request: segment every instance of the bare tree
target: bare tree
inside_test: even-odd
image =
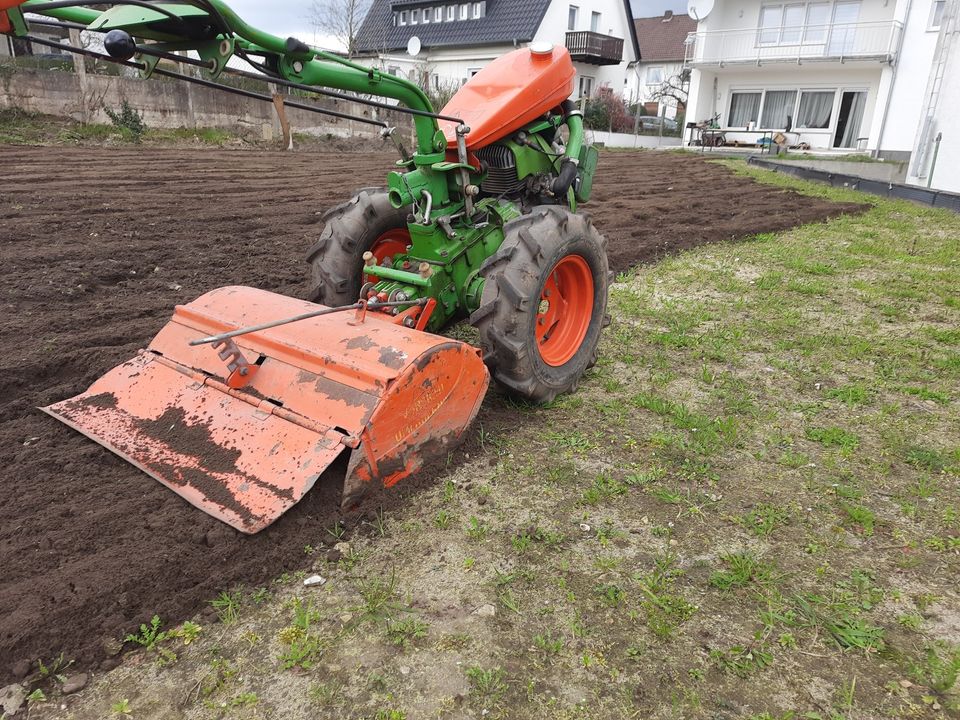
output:
[[[348,57],[353,57],[356,53],[356,39],[360,28],[372,4],[372,0],[312,0],[307,17],[316,32],[335,37],[346,49]]]
[[[662,82],[660,86],[651,93],[651,99],[660,102],[665,99],[672,99],[678,108],[685,108],[688,98],[689,83],[690,75],[689,70],[683,70],[680,74],[674,75]]]

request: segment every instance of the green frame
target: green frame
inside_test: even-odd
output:
[[[204,60],[215,60],[213,69],[205,73],[211,79],[219,76],[237,49],[270,57],[282,77],[291,82],[394,99],[411,109],[427,113],[412,115],[417,147],[410,158],[400,160],[387,177],[387,187],[394,207],[430,205],[430,217],[414,217],[408,224],[411,240],[407,255],[395,258],[393,267],[368,266],[364,271],[381,279],[376,288],[390,294],[402,293],[406,299],[432,298],[437,301],[427,328],[435,331],[453,319],[467,315],[478,307],[483,283],[478,270],[485,259],[497,251],[504,238],[503,225],[522,213],[513,203],[495,199],[472,201],[470,186],[479,186],[484,177],[466,162],[464,143],[458,143],[457,162],[449,161],[448,141],[440,128],[432,104],[421,88],[408,80],[364,66],[334,54],[283,39],[248,25],[223,0],[207,0],[209,4],[230,29],[233,35],[199,40],[171,32],[171,15],[181,19],[186,30],[213,15],[199,3],[158,3],[156,9],[118,4],[104,11],[80,7],[44,9],[45,0],[26,0],[21,10],[81,25],[97,31],[123,30],[133,37],[159,44],[159,50],[195,50]],[[583,160],[583,127],[579,113],[558,117],[532,122],[524,131],[540,145],[540,150],[506,139],[502,140],[516,156],[519,177],[538,172],[557,172],[561,159]],[[563,158],[557,157],[540,134],[567,122],[569,137]],[[15,10],[11,14],[15,35],[28,33],[21,14]],[[146,67],[144,77],[151,75],[158,59],[141,55]],[[416,267],[425,262],[431,267],[428,273],[411,272],[403,267]],[[573,187],[566,198],[571,211],[577,206]]]

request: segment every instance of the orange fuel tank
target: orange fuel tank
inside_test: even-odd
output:
[[[575,71],[568,50],[562,46],[536,52],[528,48],[522,48],[498,58],[475,75],[460,89],[443,109],[440,114],[461,118],[471,130],[466,138],[468,149],[476,150],[490,144],[519,129],[557,107],[570,96],[573,90]],[[455,122],[441,121],[440,125],[446,137],[449,150],[456,147]]]

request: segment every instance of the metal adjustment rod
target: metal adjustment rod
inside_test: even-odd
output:
[[[407,151],[403,144],[402,139],[396,131],[396,127],[386,127],[380,133],[382,138],[391,140],[395,146],[403,162],[407,162],[411,160],[412,156]]]
[[[470,131],[470,127],[463,123],[456,127],[457,150],[458,161],[461,165],[460,171],[461,181],[464,199],[464,207],[467,218],[472,217],[473,213],[473,198],[471,192],[470,174],[467,168],[468,160],[465,137]]]

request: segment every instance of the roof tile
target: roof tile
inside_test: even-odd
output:
[[[400,50],[406,48],[408,40],[414,35],[418,36],[424,47],[461,46],[471,46],[497,43],[528,42],[532,40],[549,5],[551,0],[486,0],[486,14],[483,18],[411,25],[395,26],[393,20],[393,7],[423,6],[432,8],[441,3],[417,2],[410,0],[375,0],[357,34],[356,47],[359,52],[370,52]]]
[[[695,32],[697,28],[697,22],[688,15],[673,14],[648,18],[636,18],[634,22],[643,62],[656,61],[682,61],[685,56],[685,49],[684,42],[690,32]]]

